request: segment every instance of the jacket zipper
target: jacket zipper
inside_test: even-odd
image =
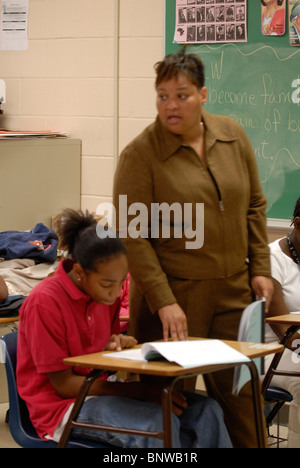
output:
[[[211,177],[217,191],[219,202],[219,206],[222,213],[224,210],[224,206],[222,198],[221,192],[214,176],[211,171],[209,167],[207,167],[207,169]]]

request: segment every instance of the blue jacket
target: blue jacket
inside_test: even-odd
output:
[[[39,222],[31,231],[5,231],[0,233],[0,258],[7,260],[18,258],[28,258],[36,260],[38,262],[44,262],[55,263],[57,256],[58,237],[54,230],[49,230],[46,226]]]

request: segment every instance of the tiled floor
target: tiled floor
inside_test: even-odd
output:
[[[279,442],[279,446],[278,448],[287,448],[287,440],[288,430],[287,426],[280,426],[280,437],[284,439],[286,440],[284,440]],[[277,448],[277,440],[275,438],[271,437],[268,440],[269,447],[272,448]],[[277,427],[273,426],[272,427],[270,430],[270,432],[272,435],[276,435],[277,433]]]
[[[8,404],[4,403],[3,403],[1,404],[0,405],[0,448],[19,448],[19,447],[14,441],[10,433],[8,425],[5,421],[5,418],[8,407]]]
[[[280,422],[279,431],[279,437],[285,440],[279,442],[279,448],[287,448],[288,427],[289,411],[289,404],[285,404],[281,409],[279,413]],[[276,437],[277,435],[277,417],[279,416],[276,416],[273,424],[270,428],[270,434]],[[268,439],[269,447],[272,448],[277,448],[277,439],[275,438],[271,437]]]

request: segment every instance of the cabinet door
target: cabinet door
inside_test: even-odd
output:
[[[31,139],[33,140],[0,141],[0,173],[1,177],[0,190],[0,231],[11,230],[25,230],[33,228],[37,223],[41,222],[51,228],[51,218],[66,208],[80,209],[81,173],[81,141],[70,139]]]

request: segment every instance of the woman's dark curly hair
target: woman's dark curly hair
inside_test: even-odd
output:
[[[161,61],[155,64],[156,77],[156,81],[155,83],[156,89],[160,83],[165,80],[169,80],[177,77],[181,73],[185,75],[190,81],[200,89],[204,86],[205,81],[205,77],[204,66],[199,56],[195,54],[185,54],[184,50],[176,54],[169,54]]]
[[[294,221],[296,217],[300,217],[300,197],[299,197],[296,203],[293,215],[293,221]]]

